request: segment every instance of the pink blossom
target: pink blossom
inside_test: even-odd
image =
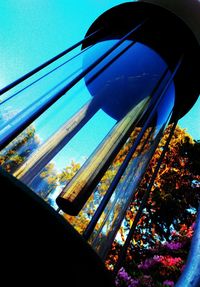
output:
[[[177,250],[181,248],[183,246],[182,243],[178,242],[169,242],[171,243],[166,243],[165,245],[168,249],[173,250]]]
[[[177,265],[181,263],[182,263],[182,259],[179,257],[175,257],[175,258],[171,256],[162,256],[156,255],[152,258],[156,261],[159,262],[165,266],[167,267]]]
[[[194,231],[193,227],[191,227],[193,226],[189,227],[186,233],[186,235],[188,238],[192,238]]]
[[[130,278],[128,274],[123,267],[119,270],[117,277],[117,279],[125,281],[128,281]]]
[[[115,283],[117,287],[119,286],[120,287],[122,282],[125,283],[127,287],[138,287],[139,285],[139,281],[135,279],[134,279],[130,276],[128,274],[123,267],[122,267],[119,271],[115,281]]]
[[[182,259],[179,257],[174,258],[170,256],[165,256],[163,260],[161,260],[161,263],[166,266],[173,266],[178,264],[182,262]]]
[[[132,278],[128,284],[128,287],[138,287],[139,285],[139,280],[133,279]]]
[[[173,287],[174,286],[174,282],[170,280],[165,280],[163,283],[164,287],[165,286]]]
[[[164,258],[164,256],[160,255],[154,255],[153,259],[157,262],[161,262]]]
[[[152,267],[156,264],[158,263],[156,262],[158,261],[154,260],[154,258],[149,258],[151,259],[147,259],[143,262],[138,265],[138,268],[143,270],[147,270]]]

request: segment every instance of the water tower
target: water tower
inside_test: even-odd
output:
[[[124,218],[125,213],[168,124],[172,124],[170,134],[159,160],[148,191],[152,185],[178,121],[182,117],[190,110],[197,100],[200,90],[200,84],[198,72],[200,61],[200,21],[198,16],[200,9],[198,1],[156,1],[146,1],[128,2],[112,8],[100,16],[88,30],[83,40],[48,61],[1,90],[3,96],[13,89],[70,52],[80,46],[83,54],[82,70],[76,73],[61,87],[47,96],[39,98],[11,116],[7,122],[2,124],[0,144],[2,150],[34,121],[44,113],[82,80],[91,97],[76,113],[61,126],[11,175],[1,169],[1,179],[4,186],[3,201],[3,214],[5,218],[4,243],[6,250],[4,261],[8,260],[5,270],[9,275],[11,261],[18,282],[25,284],[25,273],[34,280],[51,281],[44,276],[51,270],[53,279],[61,284],[63,277],[73,277],[75,287],[82,282],[88,286],[94,286],[94,282],[91,273],[96,277],[96,286],[113,286],[113,278],[106,271],[103,264],[118,230]],[[93,151],[73,178],[64,188],[55,201],[62,212],[75,216],[79,213],[125,143],[136,127],[140,130],[123,162],[116,173],[82,237],[54,210],[35,194],[30,188],[33,181],[42,170],[84,127],[100,110],[116,122]],[[194,239],[187,267],[176,286],[199,286],[199,276],[197,271],[200,264],[198,242]],[[122,263],[133,233],[131,229],[115,269],[116,273]],[[3,99],[2,106],[10,102],[24,90],[11,94]],[[95,234],[94,229],[103,212],[107,214]],[[194,238],[199,238],[199,228],[198,224]],[[37,268],[33,276],[34,262],[37,262]],[[194,260],[193,254],[198,252],[198,258]],[[138,154],[137,158],[132,158],[137,149]],[[41,241],[46,243],[45,247],[40,245]],[[48,253],[53,244],[55,249]],[[111,216],[117,212],[117,217]],[[106,241],[100,240],[104,236]],[[66,263],[60,265],[61,261]]]

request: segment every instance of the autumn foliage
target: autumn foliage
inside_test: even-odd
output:
[[[123,267],[118,274],[116,282],[116,286],[174,286],[184,267],[194,229],[195,220],[200,197],[200,165],[198,160],[200,157],[200,142],[194,142],[188,134],[183,130],[177,127],[159,171],[143,213],[138,223]],[[118,253],[129,229],[133,222],[142,198],[147,189],[148,184],[155,169],[156,163],[161,153],[169,131],[167,128],[164,136],[161,141],[157,150],[149,165],[148,169],[132,202],[126,215],[126,223],[120,230],[122,242],[115,241],[106,262],[109,269],[112,269],[118,258]]]
[[[120,287],[143,286],[151,287],[174,286],[184,267],[194,229],[196,215],[200,197],[200,143],[193,141],[191,137],[183,130],[177,127],[175,131],[166,154],[156,178],[141,217],[136,226],[133,238],[129,247],[126,259],[116,278],[116,285]],[[74,227],[81,235],[87,226],[108,188],[140,130],[140,128],[136,128],[129,139],[120,151],[81,211],[78,216],[63,215]],[[169,133],[170,128],[167,128],[163,137],[151,161],[140,185],[126,213],[126,219],[121,226],[117,237],[106,260],[106,267],[112,271],[118,259],[119,252],[134,221],[137,212],[142,200],[143,196],[146,192],[157,162],[160,156]],[[6,148],[0,153],[0,163],[4,169],[12,173],[35,151],[40,143],[39,139],[36,134],[34,127],[31,126]],[[53,194],[58,187],[63,188],[73,177],[77,173],[81,166],[80,164],[73,161],[62,171],[58,173],[53,162],[49,163],[34,180],[31,187],[36,192],[48,202],[52,204],[50,195]],[[140,151],[140,147],[139,145],[134,155],[136,158]],[[95,229],[98,230],[98,223]]]

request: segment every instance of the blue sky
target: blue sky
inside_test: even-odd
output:
[[[76,1],[67,0],[0,0],[0,74],[0,87],[4,86],[45,61],[54,56],[71,45],[83,38],[89,27],[99,15],[108,9],[114,6],[128,1],[106,0],[97,1],[93,0]],[[180,122],[181,127],[186,128],[189,133],[196,139],[200,139],[200,98],[193,108]]]
[[[89,27],[98,16],[106,10],[114,5],[121,3],[126,1],[115,1],[105,0],[99,1],[87,0],[83,1],[61,0],[0,0],[0,26],[1,28],[0,39],[1,77],[1,86],[13,80],[17,77],[26,72],[65,49],[76,42],[83,38]]]
[[[179,126],[185,129],[186,129],[186,131],[190,133],[195,140],[200,140],[200,97],[199,97],[192,109],[182,118],[179,121]]]
[[[0,61],[1,65],[0,72],[0,87],[2,87],[28,71],[66,48],[84,36],[88,28],[98,16],[108,9],[114,6],[128,1],[114,0],[103,0],[99,1],[91,0],[77,1],[69,0],[0,0]],[[181,127],[186,128],[192,134],[195,139],[200,139],[200,98],[191,111],[180,122]]]
[[[98,16],[106,10],[113,6],[110,2],[104,0],[100,2],[88,0],[87,1],[55,0],[17,0],[0,0],[0,61],[1,65],[0,74],[0,87],[4,86],[67,48],[71,45],[83,38],[89,27]],[[94,142],[89,145],[85,142],[82,143],[83,154],[89,154],[89,152],[105,134],[103,124],[98,131],[98,135],[94,138]],[[72,156],[69,160],[73,159],[81,160],[78,152],[73,151],[73,141],[66,149]],[[44,125],[40,127],[41,132],[39,136],[45,137],[47,133],[45,130],[45,116],[43,120]],[[57,163],[62,167],[63,153],[57,156]],[[107,133],[114,122],[107,119]],[[57,118],[58,123],[63,122],[63,113],[60,113]],[[18,107],[18,102],[16,97],[16,107]],[[121,1],[114,1],[118,5]],[[99,119],[103,116],[99,114]],[[83,101],[80,105],[84,104]]]

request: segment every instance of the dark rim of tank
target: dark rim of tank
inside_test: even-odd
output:
[[[170,11],[153,4],[138,2],[132,3],[125,3],[114,7],[104,13],[98,18],[94,22],[86,33],[86,36],[101,28],[102,32],[92,39],[86,42],[82,47],[83,48],[101,41],[108,39],[120,39],[123,35],[145,19],[148,19],[141,29],[132,36],[133,39],[142,43],[154,49],[168,64],[171,71],[181,55],[184,54],[183,62],[174,80],[176,92],[176,100],[174,112],[172,117],[172,121],[180,118],[186,114],[192,107],[195,103],[200,92],[200,81],[198,76],[198,72],[200,63],[200,48],[197,40],[188,26],[178,17]]]

